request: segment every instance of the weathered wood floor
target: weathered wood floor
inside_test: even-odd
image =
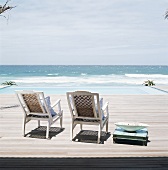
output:
[[[168,156],[168,95],[103,95],[105,101],[109,101],[110,120],[109,125],[109,131],[111,135],[102,136],[102,141],[105,140],[102,144],[97,144],[94,141],[90,142],[83,140],[80,142],[77,141],[73,142],[70,139],[70,129],[71,119],[65,95],[50,95],[52,102],[61,97],[61,102],[64,113],[63,126],[65,129],[61,130],[59,127],[59,122],[57,122],[51,130],[51,140],[42,139],[45,137],[45,133],[35,130],[37,127],[37,122],[30,122],[26,128],[26,132],[32,132],[26,137],[22,137],[22,122],[23,114],[21,108],[17,107],[18,103],[15,95],[2,95],[1,93],[0,98],[0,157],[163,157]],[[115,128],[114,123],[119,121],[135,121],[149,124],[149,141],[147,146],[120,144],[113,144],[112,134]],[[91,130],[89,131],[83,131],[87,134],[92,136],[96,135],[97,128],[96,126],[84,126],[84,130]],[[74,135],[80,132],[79,127],[76,127]],[[45,130],[45,127],[41,127],[41,130]],[[7,106],[14,106],[8,109]],[[88,141],[90,139],[87,135],[85,139],[88,137]],[[45,126],[44,122],[41,126]],[[96,136],[93,140],[97,140]]]

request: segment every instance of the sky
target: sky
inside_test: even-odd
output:
[[[9,5],[17,7],[8,12],[4,13],[6,17],[9,17],[8,22],[4,17],[0,17],[0,64],[3,65],[73,65],[168,65],[168,19],[164,20],[164,15],[168,7],[168,0],[25,0],[10,0]],[[0,0],[0,4],[4,4],[6,0]]]

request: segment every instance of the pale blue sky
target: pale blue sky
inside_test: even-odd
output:
[[[78,64],[83,65],[83,64],[124,65],[142,65],[168,65],[168,20],[164,20],[164,14],[168,6],[168,0],[23,0],[13,0],[8,4],[13,5],[17,5],[17,7],[9,12],[5,13],[7,17],[9,13],[9,20],[8,25],[6,19],[0,16],[0,64],[52,64],[56,65],[61,64],[65,65],[70,64]],[[4,4],[5,0],[0,0],[0,4]]]

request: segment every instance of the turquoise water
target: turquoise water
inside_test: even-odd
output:
[[[19,66],[14,65],[8,66],[0,65],[0,84],[6,81],[15,81],[18,86],[27,87],[86,87],[100,87],[123,86],[140,86],[146,80],[154,80],[155,85],[168,85],[168,66],[121,66],[123,65],[117,66],[103,66],[98,65],[90,66],[89,65],[85,66],[75,65],[77,66],[69,65],[62,66],[60,65],[32,65]]]
[[[150,88],[152,87],[138,86],[127,86],[129,87],[124,86],[120,86],[104,87],[68,87],[15,87],[11,86],[13,87],[9,87],[1,89],[0,90],[0,94],[14,94],[15,92],[15,90],[31,90],[42,91],[46,94],[66,94],[66,92],[71,91],[83,90],[87,91],[96,92],[100,94],[105,94],[109,95],[111,94],[118,95],[122,94],[126,95],[131,94],[131,95],[142,94],[153,94],[157,95],[161,94],[164,95],[168,93],[166,93],[156,89]]]
[[[35,65],[30,65],[20,66],[12,65],[10,66],[0,65],[0,84],[6,81],[15,81],[19,85],[3,89],[0,90],[0,94],[11,94],[15,93],[15,90],[34,90],[43,91],[48,94],[64,94],[68,91],[84,90],[101,93],[102,94],[165,94],[164,92],[154,89],[148,87],[142,86],[142,83],[147,80],[154,80],[155,85],[168,85],[168,66],[99,66],[101,65],[89,66],[90,65],[85,66],[75,65],[77,66],[69,65],[64,66],[58,65]]]

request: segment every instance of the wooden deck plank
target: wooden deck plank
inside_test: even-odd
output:
[[[51,140],[42,139],[26,137],[21,137],[22,127],[22,121],[23,115],[22,111],[20,107],[16,107],[6,108],[0,109],[0,157],[19,157],[17,156],[26,157],[95,157],[157,157],[168,156],[168,149],[167,145],[168,141],[168,135],[167,131],[168,127],[168,95],[102,95],[105,101],[109,101],[109,109],[110,115],[109,128],[109,132],[111,132],[111,136],[102,144],[91,143],[81,142],[72,142],[70,139],[70,129],[71,119],[65,95],[50,95],[52,102],[59,98],[61,99],[62,109],[64,110],[63,127],[65,128],[62,132],[57,135],[52,137]],[[112,134],[115,128],[114,123],[119,121],[136,121],[146,123],[150,125],[148,129],[149,133],[149,141],[148,146],[131,145],[121,144],[113,144]],[[1,94],[0,97],[0,108],[7,106],[18,105],[18,102],[15,95]],[[29,132],[37,127],[37,122],[30,122],[26,128],[26,132]],[[95,126],[84,126],[84,130],[89,130],[97,131],[98,128]],[[76,134],[79,133],[79,127],[76,127],[75,131]],[[54,126],[59,127],[58,121]],[[42,126],[45,126],[46,124],[42,122]]]

